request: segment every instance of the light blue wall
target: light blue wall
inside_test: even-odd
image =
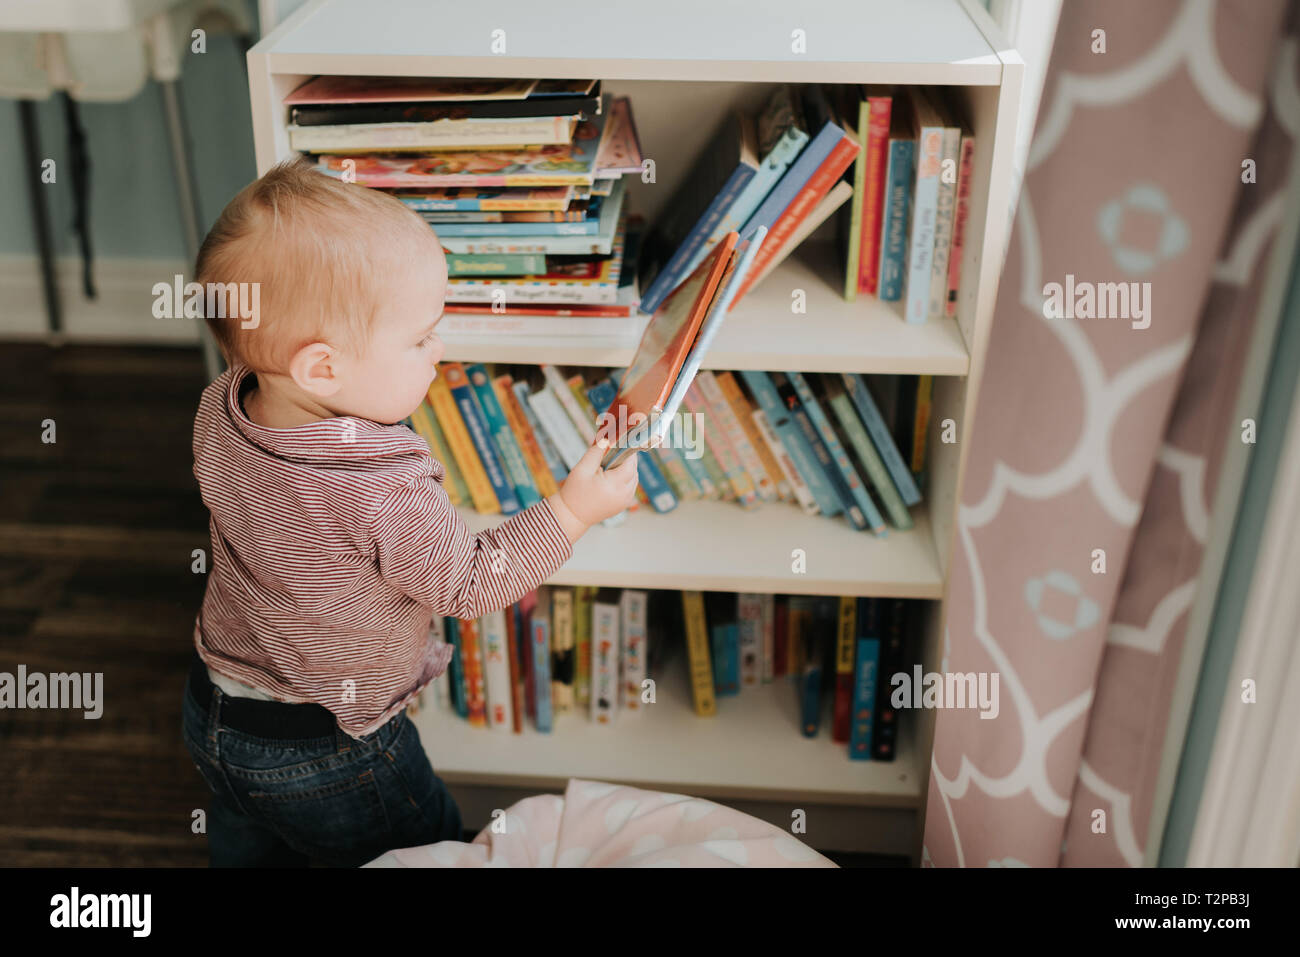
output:
[[[133,99],[119,103],[82,103],[80,107],[90,158],[90,215],[93,252],[96,257],[185,258],[161,89],[151,81]],[[229,199],[256,176],[248,90],[242,52],[234,37],[209,32],[205,54],[184,53],[180,88],[203,219],[199,227],[204,234]],[[14,101],[0,101],[0,254],[35,255],[36,250],[22,157],[18,108]],[[57,256],[78,256],[62,102],[56,96],[37,104],[42,156],[56,159],[58,182],[44,186]]]
[[[1199,806],[1247,597],[1254,573],[1258,547],[1268,517],[1267,511],[1285,433],[1298,425],[1287,421],[1300,373],[1300,253],[1292,266],[1290,287],[1279,328],[1261,408],[1256,444],[1251,458],[1209,634],[1158,863],[1163,867],[1184,867]]]

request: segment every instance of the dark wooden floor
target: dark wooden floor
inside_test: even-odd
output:
[[[104,672],[103,715],[88,721],[81,711],[0,709],[0,866],[204,866],[207,862],[206,837],[191,833],[192,811],[206,807],[208,794],[180,739],[180,701],[205,577],[191,572],[191,552],[209,548],[207,518],[192,473],[191,436],[194,411],[205,380],[198,350],[0,344],[0,671]],[[866,855],[830,854],[842,866],[899,865],[905,861]],[[55,420],[55,443],[42,443],[43,421]]]

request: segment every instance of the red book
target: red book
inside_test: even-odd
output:
[[[535,589],[523,596],[519,603],[521,628],[518,641],[522,650],[521,663],[525,676],[524,685],[526,713],[529,719],[536,721],[535,662],[533,656],[533,648],[531,619],[538,600],[537,593]]]
[[[853,138],[845,133],[810,179],[796,195],[773,225],[754,258],[742,286],[732,301],[731,310],[738,303],[799,226],[816,207],[848,168],[861,148]]]
[[[468,708],[467,718],[471,726],[486,727],[487,722],[483,666],[479,642],[477,620],[458,619]]]
[[[773,624],[774,628],[773,661],[773,677],[783,677],[787,672],[788,646],[788,606],[785,596],[777,595],[774,599],[774,609]]]
[[[523,732],[524,707],[522,677],[519,662],[518,643],[516,643],[514,606],[508,606],[504,611],[506,634],[506,649],[509,668],[512,703],[512,721],[514,734]]]
[[[965,238],[969,214],[972,172],[975,141],[972,135],[963,127],[962,133],[960,159],[952,239],[948,272],[948,296],[945,308],[947,317],[956,316],[961,275]]]
[[[864,177],[863,207],[860,224],[861,232],[858,287],[860,292],[875,294],[878,290],[880,258],[881,230],[884,206],[885,177],[888,158],[887,151],[893,98],[887,94],[888,87],[871,86],[865,89],[869,106],[869,118],[866,139],[866,167]]]

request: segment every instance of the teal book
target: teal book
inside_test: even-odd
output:
[[[891,522],[897,529],[904,530],[913,528],[913,520],[893,482],[884,463],[870,439],[840,379],[828,374],[820,380],[842,442],[853,454],[855,462],[874,487]]]
[[[507,477],[524,509],[540,501],[541,497],[522,453],[494,391],[491,377],[481,363],[466,365],[465,371],[476,394],[492,441],[500,455]]]
[[[917,505],[921,499],[920,490],[908,464],[904,460],[885,420],[871,395],[861,375],[857,373],[841,373],[841,379],[879,454],[884,463],[903,502],[908,506]]]
[[[463,649],[459,633],[459,621],[453,617],[445,617],[444,622],[447,642],[455,648],[449,667],[451,695],[454,709],[460,717],[467,718],[468,714],[464,669],[462,658]]]

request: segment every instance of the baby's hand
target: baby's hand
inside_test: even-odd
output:
[[[589,448],[561,485],[558,495],[563,505],[582,525],[591,526],[623,511],[634,503],[638,480],[637,467],[637,452],[631,455],[616,468],[605,470],[600,467],[600,462],[609,446],[608,440],[602,436]]]

